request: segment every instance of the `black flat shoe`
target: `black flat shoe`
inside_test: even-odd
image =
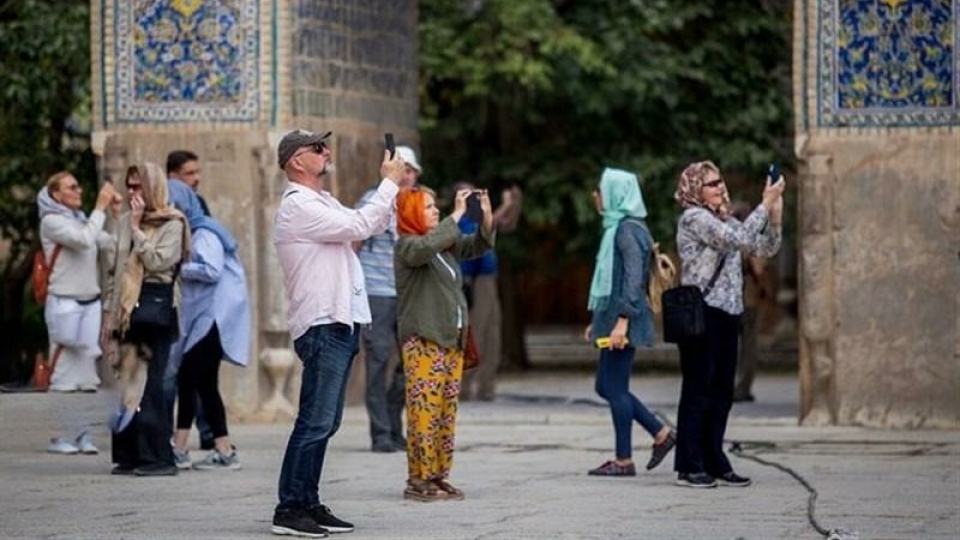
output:
[[[676,445],[676,435],[675,431],[671,431],[663,442],[658,444],[654,444],[652,448],[652,454],[646,466],[646,470],[651,470],[658,466],[669,453]]]

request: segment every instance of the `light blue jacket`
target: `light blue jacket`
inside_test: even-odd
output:
[[[225,358],[235,365],[246,366],[249,362],[251,318],[245,274],[241,263],[235,251],[227,252],[216,234],[205,228],[198,228],[193,232],[192,239],[191,261],[181,267],[182,291],[181,326],[183,330],[182,336],[171,352],[172,360],[179,364],[183,353],[190,350],[207,335],[216,321]]]

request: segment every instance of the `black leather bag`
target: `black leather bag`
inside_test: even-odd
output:
[[[139,299],[132,312],[130,320],[131,326],[139,326],[146,325],[168,327],[175,323],[175,310],[173,304],[173,284],[152,283],[144,282],[141,287]]]
[[[705,335],[706,327],[705,303],[704,298],[712,289],[722,269],[726,259],[725,254],[721,259],[709,283],[703,292],[698,286],[681,286],[670,289],[664,292],[661,297],[663,324],[664,342],[674,343],[699,338]]]

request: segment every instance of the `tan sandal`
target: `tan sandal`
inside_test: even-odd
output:
[[[407,480],[407,486],[403,494],[404,499],[413,500],[421,502],[432,502],[440,500],[444,500],[448,498],[448,494],[430,481],[412,478]]]
[[[463,500],[465,497],[463,491],[455,487],[444,479],[435,479],[432,481],[434,485],[447,495],[447,500]]]

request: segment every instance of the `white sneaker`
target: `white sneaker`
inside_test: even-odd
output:
[[[99,453],[99,449],[92,443],[88,432],[84,431],[76,438],[76,447],[80,453],[88,455],[95,455]]]
[[[80,449],[72,443],[61,438],[55,438],[50,440],[50,443],[46,449],[47,452],[56,454],[67,455],[73,455],[79,453]]]

